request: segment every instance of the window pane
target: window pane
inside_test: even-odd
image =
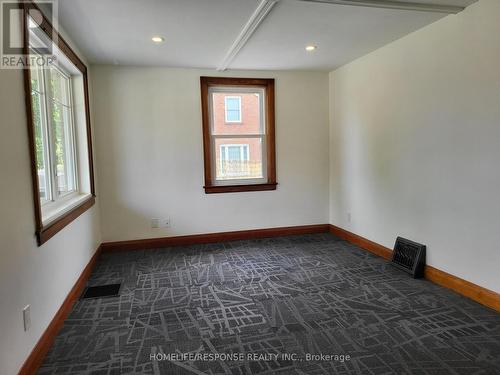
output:
[[[262,141],[261,137],[256,137],[252,138],[215,138],[216,180],[245,179],[258,179],[263,178],[263,154]]]
[[[55,164],[57,180],[56,181],[58,194],[61,195],[75,190],[75,171],[73,159],[73,139],[71,131],[70,110],[66,107],[55,101],[52,101],[52,128],[54,143],[54,164]]]
[[[226,110],[231,111],[238,111],[239,113],[240,105],[240,98],[230,97],[226,97]]]
[[[227,110],[226,115],[226,121],[229,122],[237,122],[241,121],[240,118],[240,112],[237,110]]]
[[[31,78],[31,86],[32,90],[40,92],[43,92],[42,86],[41,73],[41,68],[35,66],[31,66],[30,70]]]
[[[248,92],[241,93],[229,92],[211,92],[211,98],[212,106],[211,110],[212,116],[211,122],[212,128],[212,134],[219,135],[258,135],[264,133],[264,128],[261,104],[263,99],[263,93],[257,89],[255,92]],[[240,108],[240,100],[241,102],[241,111]]]
[[[68,78],[56,69],[51,67],[50,72],[50,81],[52,97],[55,100],[65,105],[69,105],[69,97],[67,88],[68,82]]]
[[[41,106],[42,102],[42,97],[38,92],[32,91],[33,120],[35,140],[36,162],[39,190],[39,195],[42,202],[49,200],[50,198],[49,172],[46,167],[47,166],[46,159],[46,140],[42,125],[43,118],[42,117],[42,110]]]

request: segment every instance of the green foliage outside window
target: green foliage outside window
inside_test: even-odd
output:
[[[58,166],[64,166],[64,130],[62,109],[63,107],[58,103],[52,100],[52,106],[51,110],[52,114],[52,129],[55,140],[55,148],[56,162]],[[37,91],[32,91],[33,115],[35,134],[36,159],[37,169],[44,169],[44,153],[42,128],[41,109],[40,104],[41,96]],[[51,79],[51,89],[55,99],[61,96],[60,84],[57,84],[59,80]],[[37,83],[36,80],[32,80],[32,87],[37,87]]]

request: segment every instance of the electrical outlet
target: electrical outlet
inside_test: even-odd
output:
[[[347,214],[347,220],[350,224],[351,222],[351,214],[349,211]]]
[[[24,331],[28,331],[30,329],[31,323],[30,309],[30,305],[28,305],[23,308],[23,317],[24,327]]]
[[[162,220],[162,226],[165,228],[170,228],[171,222],[169,217],[168,217]]]
[[[156,218],[152,218],[151,221],[151,228],[160,228],[161,220]]]
[[[152,218],[151,221],[151,228],[170,228],[171,222],[169,217],[165,218],[161,218],[163,219],[157,218]]]

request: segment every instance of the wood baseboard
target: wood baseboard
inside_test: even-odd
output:
[[[389,260],[392,258],[392,250],[365,238],[343,229],[334,225],[330,225],[330,233],[335,235],[370,252],[374,254]]]
[[[74,304],[81,294],[91,273],[102,250],[101,245],[96,251],[86,266],[54,317],[35,346],[19,371],[19,375],[31,375],[36,373],[38,369],[42,364],[45,357],[52,345],[59,331],[62,327]]]
[[[455,276],[430,266],[425,266],[425,278],[439,285],[453,290],[460,294],[497,311],[500,312],[500,294],[472,283],[468,281]]]
[[[500,294],[440,270],[431,266],[426,265],[424,273],[426,279],[439,285],[452,290],[481,304],[500,312]],[[370,252],[386,259],[390,260],[392,256],[392,250],[358,235],[331,224],[329,231],[333,234]]]
[[[282,236],[291,235],[321,233],[325,233],[329,231],[329,224],[319,224],[315,225],[310,225],[272,228],[249,230],[226,232],[168,237],[112,242],[101,243],[102,251],[123,251],[156,248],[184,245],[188,245],[220,242]]]

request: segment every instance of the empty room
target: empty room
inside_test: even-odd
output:
[[[0,0],[0,197],[0,374],[187,375],[331,375],[499,375],[500,363],[500,0]]]

